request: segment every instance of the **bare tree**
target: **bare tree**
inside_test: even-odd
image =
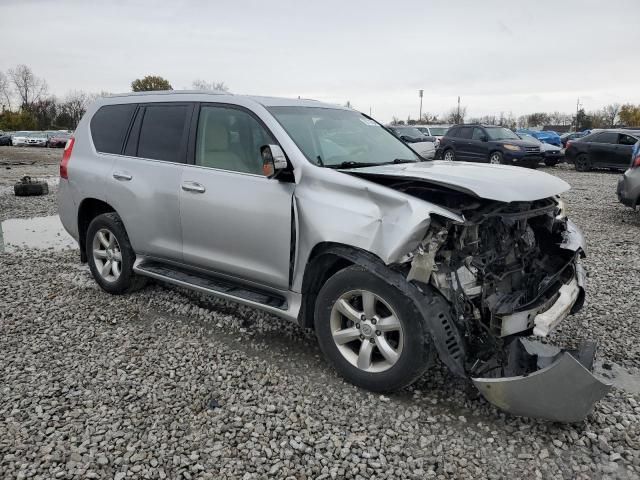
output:
[[[203,80],[197,79],[192,82],[192,88],[195,90],[208,90],[217,91],[228,92],[229,90],[228,86],[223,82],[216,82],[214,81],[210,82]]]
[[[459,124],[464,123],[464,119],[466,115],[467,108],[465,105],[460,107],[454,107],[446,114],[444,116],[446,120],[446,123]]]
[[[0,71],[0,101],[4,107],[6,104],[7,109],[11,111],[11,100],[12,94],[10,82],[7,76],[4,72]]]
[[[30,108],[36,102],[43,98],[47,92],[47,84],[45,80],[34,75],[32,70],[24,64],[20,64],[15,68],[8,71],[9,77],[15,91],[21,103],[21,108]]]
[[[616,120],[620,111],[620,104],[614,103],[604,107],[602,112],[606,123],[608,127],[614,127],[616,123]]]
[[[85,112],[88,105],[92,99],[87,93],[79,90],[74,90],[67,93],[64,100],[61,105],[61,110],[66,113],[70,117],[73,127],[75,128],[79,122],[82,116]]]

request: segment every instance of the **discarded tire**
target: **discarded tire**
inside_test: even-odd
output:
[[[16,183],[14,186],[14,194],[17,196],[36,196],[48,194],[48,185],[46,182],[33,180],[29,177],[23,177],[20,182]]]

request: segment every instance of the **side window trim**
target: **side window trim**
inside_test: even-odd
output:
[[[203,168],[242,175],[246,175],[263,178],[267,180],[272,180],[263,175],[235,170],[196,165],[196,155],[198,127],[203,106],[207,107],[233,109],[245,113],[255,120],[266,133],[273,138],[275,144],[281,147],[280,143],[269,127],[250,109],[240,105],[235,104],[212,102],[196,102],[191,120],[187,151],[187,157],[186,164],[198,168]],[[291,164],[285,151],[290,169]]]

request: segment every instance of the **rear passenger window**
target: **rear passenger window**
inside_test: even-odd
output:
[[[470,127],[461,127],[459,131],[457,136],[460,138],[467,139],[471,139],[472,135],[472,130],[474,130]]]
[[[616,144],[618,141],[618,136],[616,133],[608,132],[604,132],[599,134],[594,138],[590,141],[597,143],[599,143]]]
[[[128,130],[131,119],[136,108],[136,104],[123,104],[119,105],[109,105],[101,107],[94,115],[90,123],[90,128],[93,142],[95,147],[98,152],[117,154],[122,152],[123,143]]]
[[[631,136],[624,134],[620,134],[619,137],[618,143],[622,145],[635,145],[635,144],[638,140],[635,138]]]
[[[190,106],[185,105],[146,105],[138,140],[137,157],[167,161],[179,163],[184,163],[184,148],[187,130],[187,118]]]

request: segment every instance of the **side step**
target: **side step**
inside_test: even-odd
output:
[[[281,310],[287,310],[288,306],[285,298],[267,291],[249,287],[221,278],[153,261],[145,261],[133,268],[136,273],[176,285],[247,304],[273,308]]]

